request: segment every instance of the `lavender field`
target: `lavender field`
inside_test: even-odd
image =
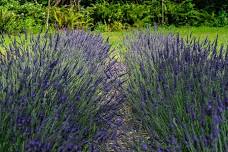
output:
[[[218,37],[203,40],[191,35],[184,37],[178,34],[164,34],[160,32],[144,31],[138,31],[123,39],[123,46],[117,49],[123,49],[120,58],[116,54],[116,47],[99,33],[87,32],[80,30],[64,30],[60,32],[42,32],[38,34],[32,34],[25,32],[16,37],[8,35],[1,35],[0,42],[0,152],[104,152],[108,151],[127,152],[227,152],[228,149],[228,47],[218,42]]]

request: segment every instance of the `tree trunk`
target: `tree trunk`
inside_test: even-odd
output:
[[[61,0],[56,0],[55,5],[53,6],[58,6],[61,2]]]
[[[164,23],[164,0],[161,1],[162,5],[162,26]]]
[[[49,27],[49,22],[50,10],[50,6],[51,0],[48,0],[48,7],[47,18],[46,22],[47,30]]]

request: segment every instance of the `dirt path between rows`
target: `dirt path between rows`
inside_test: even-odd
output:
[[[136,147],[137,143],[142,143],[147,137],[146,133],[141,129],[140,123],[136,124],[134,122],[132,114],[131,107],[126,100],[125,95],[123,90],[126,84],[125,82],[127,78],[127,75],[125,75],[127,72],[127,68],[123,63],[117,62],[111,66],[108,75],[111,75],[110,79],[119,82],[114,84],[118,84],[113,86],[109,93],[109,96],[112,96],[112,102],[117,102],[121,100],[121,98],[125,98],[123,102],[119,103],[120,104],[119,108],[114,111],[111,119],[107,125],[108,129],[111,133],[111,134],[106,141],[104,145],[104,151],[109,152],[122,152],[143,151],[147,151],[146,147],[143,146],[141,150],[137,150]]]

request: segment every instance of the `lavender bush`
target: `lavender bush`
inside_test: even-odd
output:
[[[213,43],[207,40],[202,42],[190,36],[185,40],[177,36],[170,34],[167,36],[157,33],[142,33],[135,34],[135,39],[129,41],[128,50],[125,57],[125,61],[129,71],[129,77],[127,93],[128,99],[131,103],[134,115],[138,122],[142,124],[150,137],[148,145],[144,145],[142,150],[157,151],[187,151],[191,152],[202,151],[218,151],[223,152],[228,150],[228,98],[228,52],[223,46],[217,47],[217,38]]]
[[[110,51],[110,47],[107,43],[103,41],[102,37],[81,31],[64,31],[60,33],[51,34],[48,32],[36,35],[26,33],[16,38],[11,38],[10,42],[5,42],[6,38],[2,34],[0,42],[1,48],[5,50],[0,56],[0,151],[13,151],[42,152],[57,151],[61,152],[70,151],[98,151],[98,144],[107,137],[107,132],[100,123],[101,117],[105,111],[109,111],[111,107],[99,103],[107,98],[104,89],[107,78],[105,74],[107,64]]]

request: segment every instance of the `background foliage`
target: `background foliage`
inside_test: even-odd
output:
[[[155,22],[161,25],[167,25],[184,26],[182,25],[199,26],[203,25],[220,27],[228,25],[228,0],[219,0],[215,1],[209,0],[114,0],[99,0],[95,1],[91,0],[58,0],[50,1],[50,6],[48,6],[48,0],[0,0],[0,31],[5,32],[22,32],[24,28],[35,31],[46,24],[48,22],[52,29],[55,25],[61,28],[65,27],[72,28],[80,28],[104,31],[116,31],[132,27],[142,27],[155,24],[153,23]]]

